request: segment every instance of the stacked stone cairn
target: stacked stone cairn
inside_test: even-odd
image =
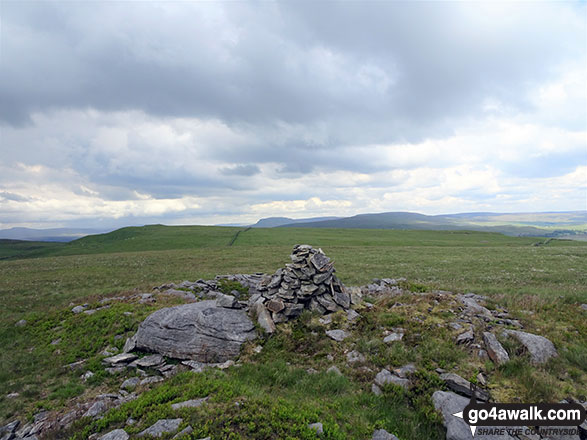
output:
[[[292,263],[287,264],[272,275],[265,275],[256,286],[256,293],[251,299],[254,304],[252,309],[258,316],[270,314],[271,320],[275,323],[284,322],[298,316],[306,309],[317,312],[323,315],[341,310],[348,310],[351,305],[351,296],[345,287],[336,276],[333,261],[320,249],[316,249],[308,245],[295,245],[291,257]]]

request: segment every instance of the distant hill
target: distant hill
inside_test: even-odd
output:
[[[115,228],[103,229],[73,228],[34,229],[22,227],[17,227],[13,228],[0,230],[0,239],[34,241],[57,242],[68,242],[88,235],[105,233],[114,230]]]
[[[284,223],[266,227],[328,228],[396,229],[429,230],[469,230],[491,232],[497,232],[513,236],[530,236],[572,238],[581,239],[587,236],[587,211],[575,211],[571,212],[521,213],[467,213],[431,216],[422,214],[407,212],[392,212],[373,214],[362,214],[350,217],[325,220],[321,219],[301,220],[290,223]],[[256,224],[265,224],[262,219]]]
[[[284,217],[272,217],[261,219],[250,227],[257,228],[269,228],[282,226],[287,225],[294,225],[300,223],[310,223],[324,221],[329,221],[334,220],[341,219],[341,217],[317,217],[311,218],[295,219]]]

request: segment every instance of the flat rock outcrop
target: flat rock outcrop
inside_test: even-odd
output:
[[[208,300],[159,310],[150,315],[140,325],[136,335],[136,349],[157,353],[166,356],[179,359],[189,359],[205,363],[218,362],[224,362],[238,356],[241,346],[245,341],[254,339],[256,335],[253,323],[243,310],[218,307],[215,301]]]

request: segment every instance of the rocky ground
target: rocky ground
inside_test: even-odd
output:
[[[216,402],[214,393],[187,399],[159,396],[156,392],[191,374],[202,374],[212,370],[223,372],[261,364],[276,342],[289,337],[296,358],[286,364],[302,369],[306,376],[337,377],[356,383],[358,388],[378,399],[402,399],[444,425],[446,439],[471,439],[467,425],[452,415],[466,407],[474,389],[477,400],[507,402],[524,401],[514,380],[519,373],[541,378],[547,365],[556,364],[559,353],[554,343],[526,326],[533,321],[517,311],[515,316],[488,298],[471,293],[461,294],[443,291],[421,292],[404,279],[378,279],[362,287],[345,287],[336,277],[333,262],[320,250],[307,246],[296,246],[291,256],[292,263],[270,275],[259,274],[218,276],[213,280],[184,281],[155,287],[152,292],[106,298],[94,304],[73,305],[69,314],[95,315],[117,303],[152,304],[165,297],[173,297],[182,304],[159,309],[146,318],[120,349],[108,345],[101,353],[101,369],[120,382],[107,392],[87,393],[70,401],[66,408],[39,411],[30,419],[14,419],[0,428],[1,440],[74,437],[107,440],[149,437],[197,439],[200,432],[213,432],[211,438],[233,438],[227,435],[193,424],[191,413],[211,411]],[[315,420],[304,424],[304,438],[335,438],[331,420]],[[166,417],[142,416],[139,405],[155,396],[165,408]],[[82,381],[90,383],[97,372],[81,359],[64,367],[78,373]],[[378,428],[368,435],[374,439],[401,439],[401,433]],[[562,373],[545,386],[567,386],[570,379]],[[567,400],[587,405],[575,387],[566,387],[577,395],[568,395]],[[587,427],[584,423],[580,434],[566,439],[586,438]],[[536,435],[510,438],[539,440],[544,437]],[[250,434],[247,438],[275,438],[270,436]],[[549,401],[547,392],[536,397]],[[492,436],[476,436],[483,439],[505,438]],[[242,404],[235,395],[234,406]],[[16,326],[28,325],[19,321]]]

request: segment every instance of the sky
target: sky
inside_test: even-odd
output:
[[[587,3],[583,1],[518,2],[416,1],[229,1],[0,1],[0,227],[111,227],[146,224],[250,224],[263,217],[347,216],[362,213],[405,211],[424,213],[570,211],[587,209]]]

